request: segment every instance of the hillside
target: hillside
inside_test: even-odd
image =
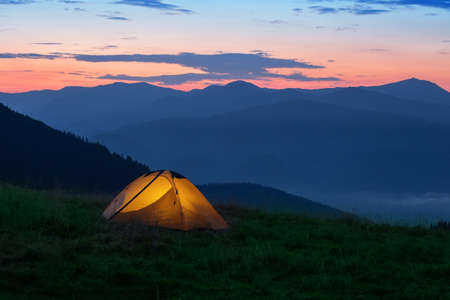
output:
[[[315,219],[285,214],[273,214],[233,207],[218,207],[219,211],[232,226],[228,231],[220,232],[203,231],[179,232],[130,224],[120,225],[103,221],[99,216],[109,200],[93,196],[72,196],[61,193],[43,193],[7,186],[0,187],[0,299],[53,299],[58,298],[89,299],[269,299],[447,299],[450,294],[448,279],[450,268],[450,232],[444,225],[431,230],[420,227],[402,227],[367,223],[350,219]]]
[[[200,190],[212,204],[219,205],[234,205],[265,210],[275,212],[287,212],[291,213],[311,216],[332,217],[342,217],[351,215],[338,210],[302,197],[294,195],[269,187],[256,184],[244,183],[232,183],[228,184],[212,184],[202,185],[198,187]]]
[[[0,181],[39,187],[44,188],[65,188],[77,190],[104,192],[117,192],[132,180],[148,170],[147,167],[134,161],[130,158],[124,158],[116,154],[110,153],[105,147],[98,144],[89,143],[71,134],[60,132],[49,127],[41,122],[12,111],[0,104],[0,139],[2,143],[0,149]]]

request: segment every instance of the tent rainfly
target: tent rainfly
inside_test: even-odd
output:
[[[107,219],[119,222],[135,222],[182,230],[188,230],[201,228],[218,230],[228,228],[227,224],[199,190],[187,179],[183,176],[175,172],[167,170],[161,170],[148,173],[138,178],[129,184],[121,193],[116,196],[103,212],[103,216]]]

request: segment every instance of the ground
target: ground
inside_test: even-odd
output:
[[[69,195],[60,191],[40,192],[0,184],[0,299],[53,299],[58,298],[83,299],[349,299],[450,299],[450,231],[444,227],[440,228],[406,227],[377,224],[352,218],[336,219],[316,219],[308,217],[258,211],[235,207],[218,207],[219,211],[232,226],[229,230],[220,232],[208,231],[181,232],[132,224],[124,225],[105,222],[100,215],[109,200],[109,196]]]

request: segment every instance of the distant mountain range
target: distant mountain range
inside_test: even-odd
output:
[[[199,183],[218,182],[254,182],[290,190],[320,190],[325,189],[329,192],[371,191],[394,192],[450,192],[450,126],[405,115],[387,113],[365,109],[358,109],[316,101],[296,99],[279,103],[257,106],[238,111],[197,118],[172,118],[152,121],[123,128],[97,136],[98,140],[115,151],[128,154],[145,163],[151,162],[157,168],[165,167],[177,169]],[[357,91],[372,96],[372,91]]]
[[[41,122],[12,111],[0,104],[0,138],[1,142],[0,153],[0,181],[40,188],[62,188],[75,191],[94,192],[103,192],[110,193],[119,191],[135,178],[148,171],[147,167],[134,161],[130,158],[124,158],[116,154],[111,154],[105,147],[98,144],[89,143],[71,134],[63,133],[49,127]]]
[[[88,136],[100,132],[139,122],[143,120],[148,120],[147,113],[152,110],[151,103],[157,99],[171,96],[184,95],[184,92],[155,86],[143,83],[132,84],[116,83],[111,85],[92,87],[67,87],[57,91],[47,90],[13,94],[0,94],[0,102],[14,110],[42,121],[56,129],[68,131],[84,136]]]
[[[140,83],[131,84],[119,83],[95,87],[68,87],[58,91],[47,90],[13,94],[0,93],[0,102],[17,111],[42,121],[58,130],[69,131],[84,136],[92,137],[98,134],[134,124],[174,117],[204,117],[243,109],[260,105],[273,104],[294,99],[329,102],[335,104],[380,111],[397,112],[428,120],[450,123],[446,117],[450,111],[450,94],[433,83],[416,79],[411,79],[391,84],[371,87],[320,89],[316,90],[294,89],[284,89],[280,90],[261,88],[243,81],[236,81],[223,86],[213,85],[201,90],[186,92]],[[371,91],[373,94],[358,94],[359,91]]]
[[[277,90],[262,88],[240,80],[223,86],[210,86],[204,89],[185,92],[157,87],[146,84],[115,84],[93,88],[67,88],[60,91],[47,91],[0,95],[0,102],[48,123],[57,128],[89,136],[91,140],[99,141],[115,152],[126,154],[155,168],[170,168],[181,172],[198,184],[236,182],[253,182],[278,188],[317,199],[323,194],[335,195],[349,193],[392,193],[399,194],[450,193],[450,93],[431,82],[415,79],[411,79],[381,86],[309,90],[301,89]],[[443,201],[441,207],[450,203]]]

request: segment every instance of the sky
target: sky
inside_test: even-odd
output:
[[[185,90],[204,87],[211,84],[223,84],[235,80],[245,80],[263,87],[278,88],[319,88],[341,86],[375,85],[407,79],[412,77],[432,81],[450,91],[450,0],[192,0],[100,0],[96,1],[66,0],[0,0],[0,92],[17,92],[46,89],[58,89],[68,86],[93,86],[118,82],[147,82],[151,84]]]

